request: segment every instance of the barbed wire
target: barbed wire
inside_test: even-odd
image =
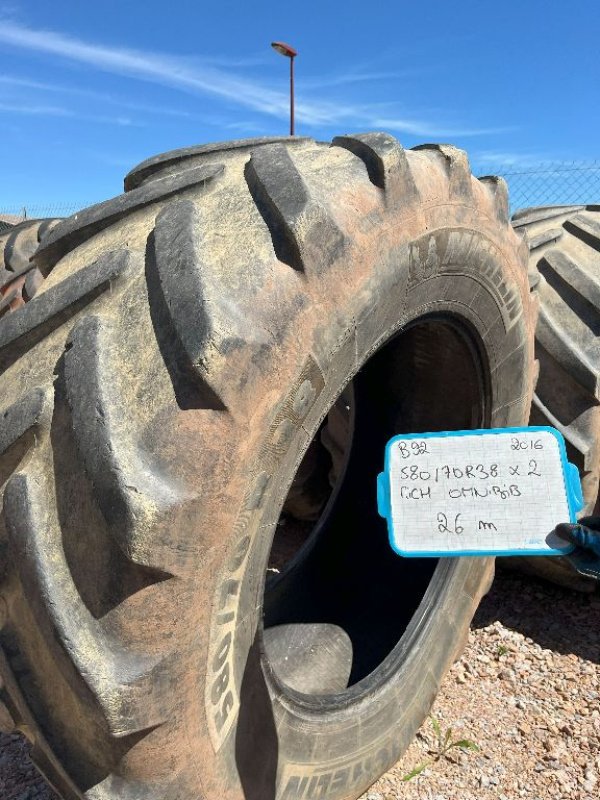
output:
[[[505,178],[509,187],[510,209],[512,213],[521,208],[542,205],[567,205],[576,204],[589,205],[600,204],[600,159],[590,161],[570,161],[534,164],[519,168],[513,163],[474,164],[474,174],[478,176],[489,175],[499,175]],[[13,224],[28,219],[69,216],[99,200],[89,202],[70,202],[64,201],[47,204],[28,203],[0,206],[0,218]]]

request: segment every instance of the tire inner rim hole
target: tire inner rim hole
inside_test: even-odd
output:
[[[426,594],[448,571],[436,570],[437,559],[404,559],[394,554],[389,545],[385,521],[377,514],[376,475],[382,470],[385,443],[395,434],[476,428],[486,424],[488,402],[481,347],[465,324],[451,317],[425,317],[391,339],[368,360],[341,395],[307,449],[282,510],[273,541],[265,583],[263,627],[264,652],[272,673],[284,690],[308,700],[310,696],[337,695],[374,686],[407,655],[399,643]]]

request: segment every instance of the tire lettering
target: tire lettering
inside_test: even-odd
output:
[[[387,768],[399,757],[398,744],[387,743],[373,743],[366,752],[359,753],[354,759],[337,761],[321,767],[307,764],[303,765],[288,764],[284,766],[280,780],[281,800],[323,800],[331,796],[344,796],[348,793],[367,788],[376,776]]]
[[[234,709],[234,698],[232,692],[229,690],[225,696],[221,707],[214,716],[215,724],[218,731],[221,731],[226,722],[230,712]]]
[[[228,657],[232,639],[232,633],[229,631],[223,638],[220,644],[219,649],[212,662],[212,667],[214,672],[219,672],[223,667]]]
[[[288,451],[291,442],[325,386],[325,381],[319,365],[309,354],[296,383],[280,406],[270,427],[267,439],[258,456],[253,481],[244,499],[235,529],[239,538],[227,563],[225,571],[214,595],[207,680],[205,686],[205,705],[211,740],[216,753],[220,750],[234,723],[239,707],[239,700],[236,679],[236,661],[235,654],[240,596],[252,538],[247,534],[258,514],[278,464]]]
[[[292,776],[289,779],[284,791],[283,796],[284,800],[300,800],[305,797],[304,792],[308,781],[307,777]]]
[[[238,542],[233,559],[229,566],[230,573],[234,573],[241,567],[248,552],[250,544],[250,536],[245,536]]]
[[[220,610],[224,609],[228,601],[230,596],[237,596],[239,589],[239,581],[230,579],[221,584],[220,597]]]
[[[216,590],[215,597],[215,608],[217,612],[214,618],[216,625],[211,632],[211,653],[205,691],[205,701],[211,737],[216,753],[222,744],[235,718],[239,704],[234,679],[233,647],[238,613],[238,599],[241,587],[241,583],[251,540],[248,535],[244,535],[237,543],[228,563],[228,571]]]
[[[336,791],[344,791],[347,787],[349,774],[350,770],[347,766],[345,769],[338,770],[334,773],[333,780],[331,786],[332,790]]]
[[[228,687],[230,672],[229,664],[227,662],[224,668],[217,678],[213,685],[211,693],[211,698],[213,705],[217,704],[227,689]]]

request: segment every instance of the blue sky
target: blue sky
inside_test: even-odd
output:
[[[0,0],[0,208],[60,204],[82,206],[120,193],[124,174],[136,163],[159,152],[191,144],[250,136],[286,134],[288,123],[288,62],[269,47],[274,38],[296,46],[297,133],[325,140],[340,133],[379,129],[393,132],[407,148],[425,141],[449,141],[467,149],[475,166],[523,169],[542,161],[599,159],[600,155],[600,3],[529,0],[381,3],[350,0],[340,3],[183,2],[179,0],[101,0],[94,2],[38,1],[4,3]]]

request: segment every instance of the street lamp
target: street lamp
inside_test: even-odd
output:
[[[271,43],[271,46],[280,54],[290,59],[290,136],[294,136],[294,59],[297,55],[297,51],[286,43],[276,41]]]

